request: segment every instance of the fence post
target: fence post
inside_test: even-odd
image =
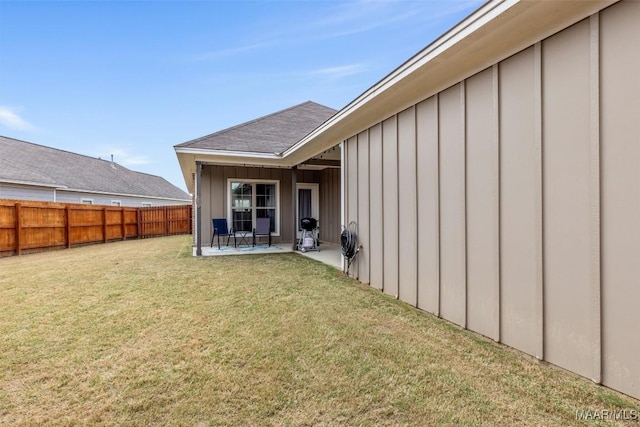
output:
[[[103,243],[106,243],[107,241],[107,208],[105,207],[103,207],[102,212],[103,232]]]
[[[170,232],[169,213],[169,209],[166,205],[164,208],[165,224],[165,229],[164,236],[167,236],[171,234]]]
[[[21,211],[21,207],[20,203],[16,203],[15,206],[16,223],[15,227],[16,243],[16,254],[20,256],[22,248],[21,245],[21,236],[22,226],[21,215],[22,217]]]
[[[126,240],[126,233],[125,214],[124,207],[121,207],[120,212],[121,210],[121,225],[122,239],[123,241]]]
[[[143,238],[143,233],[142,228],[143,230],[142,219],[142,214],[141,212],[142,208],[137,208],[137,218],[136,216],[137,224],[137,236],[138,240]]]
[[[66,246],[67,248],[71,248],[71,221],[70,210],[71,210],[69,205],[68,204],[65,208],[65,216],[66,218],[65,229],[66,237],[65,235]]]

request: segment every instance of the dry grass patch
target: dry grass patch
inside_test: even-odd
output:
[[[334,269],[295,254],[192,258],[187,236],[107,244],[0,260],[0,425],[79,424],[180,425],[585,425],[576,419],[576,410],[638,410],[638,402],[418,311],[343,276]]]

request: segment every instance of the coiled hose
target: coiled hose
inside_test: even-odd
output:
[[[341,239],[341,251],[347,262],[346,273],[348,273],[351,264],[360,250],[360,246],[358,245],[357,234],[357,225],[355,221],[351,221],[347,227],[342,226]]]

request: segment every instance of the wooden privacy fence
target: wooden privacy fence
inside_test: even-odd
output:
[[[120,207],[28,201],[0,200],[0,256],[19,255],[24,252],[33,252],[51,249],[68,248],[73,246],[96,243],[191,233],[192,225],[192,205],[145,207],[141,208],[131,207]]]

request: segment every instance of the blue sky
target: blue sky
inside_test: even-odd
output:
[[[180,188],[186,189],[173,147],[174,145],[310,100],[339,110],[484,3],[478,0],[296,1],[46,1],[0,0],[0,135],[105,159],[114,154],[115,161],[133,170],[159,175]]]

